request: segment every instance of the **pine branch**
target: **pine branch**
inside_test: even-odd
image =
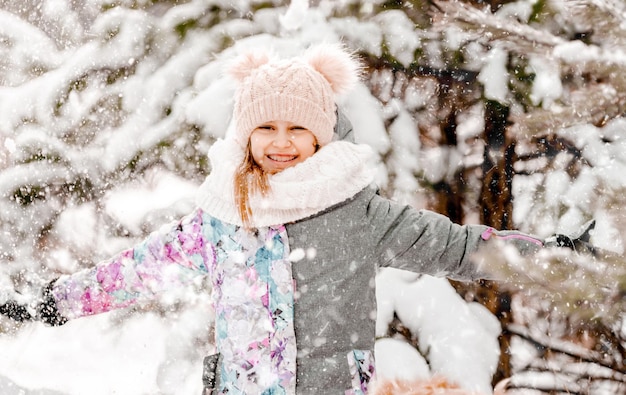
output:
[[[563,385],[557,385],[556,383],[553,385],[535,383],[535,379],[532,384],[518,383],[519,379],[511,380],[506,386],[507,393],[516,394],[517,390],[524,391],[518,393],[526,394],[528,390],[533,391],[533,393],[538,392],[553,395],[561,394],[568,395],[589,395],[589,392],[585,390],[579,390]]]
[[[506,245],[491,251],[481,251],[476,256],[481,265],[480,270],[487,272],[502,280],[502,287],[514,292],[519,291],[529,292],[550,302],[556,310],[581,322],[588,322],[598,319],[608,323],[621,319],[621,312],[626,311],[626,269],[623,256],[601,251],[601,256],[595,257],[589,254],[578,254],[568,250],[558,249],[547,249],[539,251],[531,257],[522,257]]]
[[[505,19],[486,10],[480,10],[464,3],[455,1],[432,0],[434,7],[430,10],[437,9],[433,14],[433,30],[445,30],[451,24],[461,24],[479,37],[483,37],[489,41],[500,41],[504,44],[511,44],[510,48],[519,48],[524,51],[529,51],[536,54],[541,49],[547,51],[567,41],[547,31],[537,29],[513,19]]]
[[[598,126],[603,126],[611,120],[622,116],[626,111],[626,85],[614,84],[600,84],[591,82],[572,91],[569,95],[566,103],[552,105],[549,109],[537,108],[530,112],[512,111],[511,118],[514,124],[511,130],[516,133],[529,136],[539,133],[550,133],[558,130],[576,125],[591,124]],[[615,87],[621,87],[617,91]]]
[[[573,394],[591,394],[590,390],[594,383],[611,383],[614,393],[622,393],[617,390],[626,389],[626,381],[618,377],[605,377],[599,373],[595,373],[588,371],[595,366],[591,366],[585,372],[577,372],[566,368],[577,365],[564,365],[565,370],[554,366],[540,365],[535,361],[532,366],[523,369],[513,374],[507,383],[505,388],[508,390],[521,390],[530,389],[550,394],[563,393],[568,395]],[[542,376],[551,377],[552,385],[546,383]],[[602,386],[607,390],[606,386]]]
[[[586,44],[581,41],[558,36],[547,30],[528,25],[512,18],[505,18],[491,12],[487,9],[481,10],[462,2],[438,0],[433,0],[431,10],[433,22],[433,29],[442,31],[455,24],[460,25],[468,36],[467,40],[482,42],[485,47],[498,46],[513,54],[525,57],[532,54],[560,62],[563,68],[562,77],[575,82],[565,86],[566,92],[557,103],[546,109],[538,107],[529,112],[517,112],[513,109],[511,117],[520,133],[533,134],[537,131],[548,131],[580,124],[590,123],[601,126],[610,120],[626,113],[626,79],[622,70],[626,63],[626,46],[610,42],[615,40],[602,40],[602,46]],[[605,16],[603,23],[618,26],[610,30],[611,38],[625,29],[618,27],[626,25],[624,13],[615,2],[605,2],[597,0],[562,0],[569,4],[592,4],[601,8]],[[586,80],[585,75],[592,75],[594,80]],[[586,20],[595,20],[600,17],[592,18],[586,15]],[[589,13],[588,8],[584,8],[585,12]]]
[[[625,366],[605,357],[603,353],[597,352],[572,343],[551,338],[540,333],[533,333],[530,329],[518,324],[510,324],[505,328],[509,332],[544,349],[547,349],[576,359],[587,363],[603,367],[610,370],[609,374],[604,376],[598,377],[598,375],[591,375],[592,378],[601,378],[626,383],[626,374],[622,373]],[[562,372],[570,374],[580,374],[573,372]]]
[[[460,24],[473,33],[476,39],[480,39],[487,44],[497,43],[507,50],[518,53],[545,55],[554,57],[569,65],[598,64],[602,63],[622,66],[626,64],[626,59],[624,48],[605,48],[595,45],[587,45],[580,41],[566,39],[553,34],[547,30],[541,30],[511,18],[504,18],[485,10],[481,10],[461,2],[438,0],[432,0],[434,7],[431,7],[434,31],[446,30],[451,24]],[[608,5],[611,14],[616,13],[621,17],[621,13]],[[626,19],[621,19],[617,25],[626,24]],[[603,4],[597,0],[587,0],[594,3]],[[571,0],[581,2],[585,0]]]
[[[566,5],[567,6],[580,8],[582,10],[586,10],[588,6],[592,6],[614,18],[622,23],[626,23],[626,8],[624,7],[624,3],[616,0],[564,0]]]

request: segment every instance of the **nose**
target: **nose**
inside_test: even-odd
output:
[[[276,133],[273,141],[273,145],[276,147],[281,148],[285,148],[290,146],[292,142],[291,143],[291,138],[290,134],[286,128],[284,127],[279,127]]]

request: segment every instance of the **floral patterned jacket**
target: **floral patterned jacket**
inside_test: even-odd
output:
[[[91,269],[57,279],[52,289],[59,313],[70,319],[104,312],[128,306],[137,301],[171,287],[188,283],[198,276],[210,276],[213,286],[212,296],[216,313],[215,338],[219,359],[215,361],[220,393],[237,394],[295,394],[296,346],[293,321],[294,303],[294,285],[289,260],[289,246],[284,226],[261,228],[251,232],[237,226],[223,223],[199,209],[172,226],[165,227],[149,236],[144,242]],[[215,380],[210,374],[208,380]]]

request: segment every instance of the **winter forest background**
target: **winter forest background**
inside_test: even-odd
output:
[[[501,229],[519,229],[545,238],[554,233],[573,233],[590,219],[597,219],[591,242],[607,252],[595,258],[565,250],[547,250],[525,259],[505,247],[479,257],[487,269],[506,281],[462,283],[386,271],[379,276],[379,370],[389,376],[418,377],[441,373],[465,387],[488,393],[495,384],[509,377],[510,394],[626,394],[626,266],[623,259],[626,219],[626,5],[620,0],[303,1],[205,0],[174,1],[124,0],[0,0],[0,302],[8,297],[29,298],[48,280],[92,265],[137,242],[159,226],[191,212],[195,190],[210,171],[206,150],[228,130],[233,85],[219,75],[225,60],[249,47],[270,47],[280,54],[293,54],[316,42],[342,42],[361,57],[366,67],[362,84],[341,103],[354,125],[357,139],[374,147],[380,156],[377,178],[384,196],[445,214],[458,223],[483,223]],[[206,284],[199,283],[130,309],[78,320],[59,328],[0,320],[0,391],[4,394],[199,394],[202,357],[209,352],[211,318]]]

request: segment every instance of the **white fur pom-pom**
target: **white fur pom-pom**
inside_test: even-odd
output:
[[[312,68],[324,76],[325,79],[329,82],[334,93],[338,95],[346,93],[355,86],[359,79],[362,68],[360,62],[340,45],[333,45],[326,44],[313,47],[308,50],[305,56]]]

